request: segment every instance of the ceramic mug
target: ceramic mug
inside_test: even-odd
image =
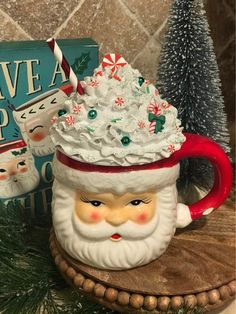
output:
[[[33,155],[38,156],[45,156],[53,153],[55,149],[54,144],[53,144],[49,135],[49,130],[51,126],[51,120],[66,100],[68,96],[72,91],[71,85],[66,85],[59,88],[48,91],[40,95],[21,105],[17,108],[13,108],[13,116],[15,121],[19,127],[24,138],[29,148]]]
[[[108,166],[83,163],[65,154],[62,150],[57,149],[53,163],[55,179],[53,186],[53,200],[52,204],[53,218],[53,224],[57,239],[66,252],[75,259],[86,264],[102,269],[110,269],[114,270],[127,269],[147,264],[162,255],[167,248],[169,243],[177,228],[187,226],[191,221],[207,215],[222,204],[230,193],[232,181],[232,173],[229,159],[219,145],[205,137],[193,134],[185,134],[186,140],[179,151],[175,152],[168,158],[148,164],[127,166]],[[183,158],[200,157],[208,159],[213,166],[215,175],[213,188],[204,198],[189,206],[177,202],[177,196],[176,181],[179,175],[179,163]]]

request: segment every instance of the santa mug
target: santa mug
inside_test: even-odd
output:
[[[23,139],[14,140],[8,141],[0,145],[0,198],[4,198],[4,199],[16,197],[23,194],[27,193],[35,189],[38,185],[40,180],[38,172],[36,168],[33,156],[29,150],[27,145]]]
[[[171,156],[148,164],[124,166],[109,166],[84,163],[66,154],[63,150],[57,149],[54,159],[54,170],[55,180],[53,186],[53,224],[57,239],[66,252],[80,262],[102,269],[120,270],[132,268],[146,264],[160,257],[165,252],[177,227],[185,227],[194,220],[210,213],[221,205],[230,193],[232,181],[231,165],[228,158],[220,146],[205,137],[192,134],[184,134],[186,139],[179,150],[174,152]],[[199,201],[189,206],[177,202],[177,196],[176,181],[179,175],[179,163],[183,158],[199,157],[208,159],[212,163],[214,170],[214,185],[210,192]]]
[[[67,98],[67,93],[71,93],[72,89],[70,85],[65,85],[58,89],[54,89],[46,92],[36,97],[16,108],[13,107],[13,116],[16,122],[21,129],[22,135],[27,143],[29,148],[33,155],[38,156],[45,156],[54,153],[55,148],[50,138],[49,134],[49,130],[55,113],[57,113],[61,106],[63,106]]]

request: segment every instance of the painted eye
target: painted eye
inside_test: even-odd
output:
[[[40,109],[45,109],[45,108],[44,104],[41,104],[39,108]],[[52,102],[51,101],[51,103],[52,103]]]
[[[2,168],[0,168],[0,173],[2,173],[6,172],[6,170]]]
[[[65,109],[60,109],[58,112],[58,116],[61,116],[66,114],[67,112],[67,110]]]
[[[29,133],[33,133],[35,130],[35,129],[39,128],[43,128],[43,125],[38,125],[36,126],[32,129],[29,130]]]
[[[88,118],[91,120],[95,119],[97,116],[97,111],[94,109],[93,109],[89,111],[88,114]]]
[[[93,206],[98,207],[102,204],[102,202],[95,200],[94,200],[90,202]]]
[[[17,164],[17,168],[19,166],[25,166],[26,165],[25,160],[21,161]]]
[[[51,104],[56,104],[57,102],[56,103],[56,99],[55,97],[52,101],[51,99]]]
[[[130,144],[131,140],[128,136],[124,136],[121,140],[121,141],[124,146],[128,146]]]
[[[137,200],[139,199],[135,200],[134,200],[130,202],[133,206],[137,206],[141,204],[142,203],[144,202],[141,200]]]

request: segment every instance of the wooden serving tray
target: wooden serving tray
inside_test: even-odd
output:
[[[52,229],[50,237],[50,248],[56,264],[63,276],[69,284],[94,298],[94,300],[112,309],[123,312],[143,313],[143,311],[155,313],[169,309],[177,309],[183,306],[191,308],[198,306],[204,307],[208,311],[222,306],[230,300],[234,298],[236,290],[235,269],[235,217],[234,204],[229,201],[208,217],[204,217],[194,222],[188,227],[177,232],[165,253],[158,259],[147,265],[124,271],[111,271],[101,270],[88,266],[73,259],[61,248]]]

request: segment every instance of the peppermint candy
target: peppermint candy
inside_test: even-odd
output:
[[[122,108],[120,107],[124,107],[125,102],[123,98],[121,97],[117,97],[115,101],[115,103],[118,107]]]
[[[71,115],[69,116],[67,116],[66,119],[66,123],[69,125],[73,125],[75,122],[75,117]]]
[[[128,64],[127,63],[123,57],[119,54],[108,54],[104,56],[102,63],[102,67],[104,68],[106,67],[110,67],[112,72],[115,72],[119,67],[123,67]]]
[[[73,108],[73,112],[76,114],[79,114],[81,112],[82,108],[80,104],[76,104]]]
[[[175,146],[171,144],[167,147],[167,149],[170,153],[174,153],[176,150]]]

